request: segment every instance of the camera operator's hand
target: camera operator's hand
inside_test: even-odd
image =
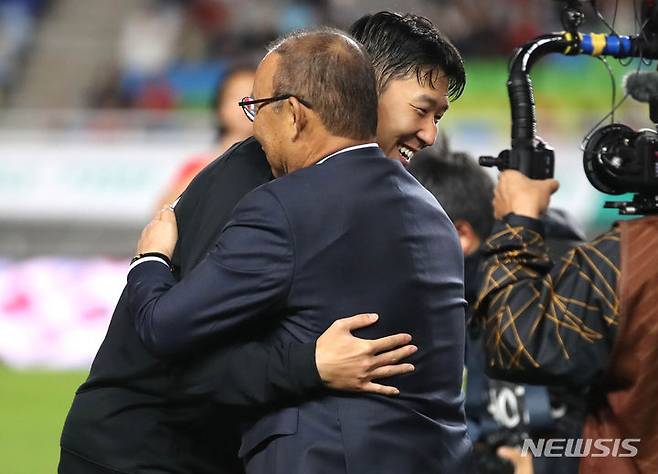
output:
[[[541,213],[547,209],[550,201],[550,197],[559,187],[558,181],[554,179],[538,180],[531,179],[516,170],[506,170],[500,173],[498,183],[495,190],[493,204],[495,217],[499,219],[510,213],[533,218],[538,218]]]

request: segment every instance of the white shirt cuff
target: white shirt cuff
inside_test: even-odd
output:
[[[138,265],[145,262],[151,261],[155,261],[160,262],[165,265],[169,268],[169,264],[163,259],[159,257],[155,256],[146,256],[148,257],[144,257],[137,260],[129,266],[129,271],[136,267]]]

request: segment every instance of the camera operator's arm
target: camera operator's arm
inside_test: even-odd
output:
[[[558,187],[555,180],[532,180],[515,171],[504,171],[494,194],[494,210],[498,221],[484,247],[486,262],[485,277],[477,305],[478,313],[485,318],[487,363],[491,375],[515,381],[546,384],[589,384],[605,369],[612,345],[618,318],[618,300],[616,294],[619,260],[619,235],[614,229],[594,241],[578,246],[563,256],[560,263],[554,266],[545,249],[542,224],[536,219],[548,205],[550,196]]]

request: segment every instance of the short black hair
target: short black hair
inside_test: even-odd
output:
[[[268,49],[281,57],[273,79],[274,95],[293,94],[309,102],[312,108],[319,116],[328,131],[337,136],[355,139],[371,139],[376,135],[378,98],[375,76],[371,60],[363,46],[345,33],[336,29],[324,27],[313,29],[296,31],[273,43]]]
[[[388,11],[382,11],[377,13],[363,16],[350,27],[349,31],[352,36],[364,45],[372,59],[377,78],[379,93],[383,92],[391,80],[404,78],[415,74],[420,84],[428,84],[434,89],[437,78],[445,74],[448,78],[448,95],[451,100],[457,99],[463,92],[466,80],[463,60],[458,50],[433,24],[429,19],[415,14],[400,14]]]
[[[463,152],[453,152],[446,148],[439,150],[433,147],[428,147],[417,153],[412,160],[409,169],[411,173],[424,187],[430,191],[439,202],[453,222],[463,220],[469,223],[482,241],[489,236],[494,222],[493,204],[494,184],[492,179],[483,168],[479,166],[473,157]]]

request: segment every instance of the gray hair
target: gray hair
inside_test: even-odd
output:
[[[368,139],[375,136],[377,125],[377,91],[374,70],[368,54],[362,46],[348,34],[336,29],[324,27],[322,28],[296,31],[272,43],[267,50],[280,56],[280,61],[273,79],[274,95],[294,94],[309,103],[329,132],[337,136],[358,139]]]

